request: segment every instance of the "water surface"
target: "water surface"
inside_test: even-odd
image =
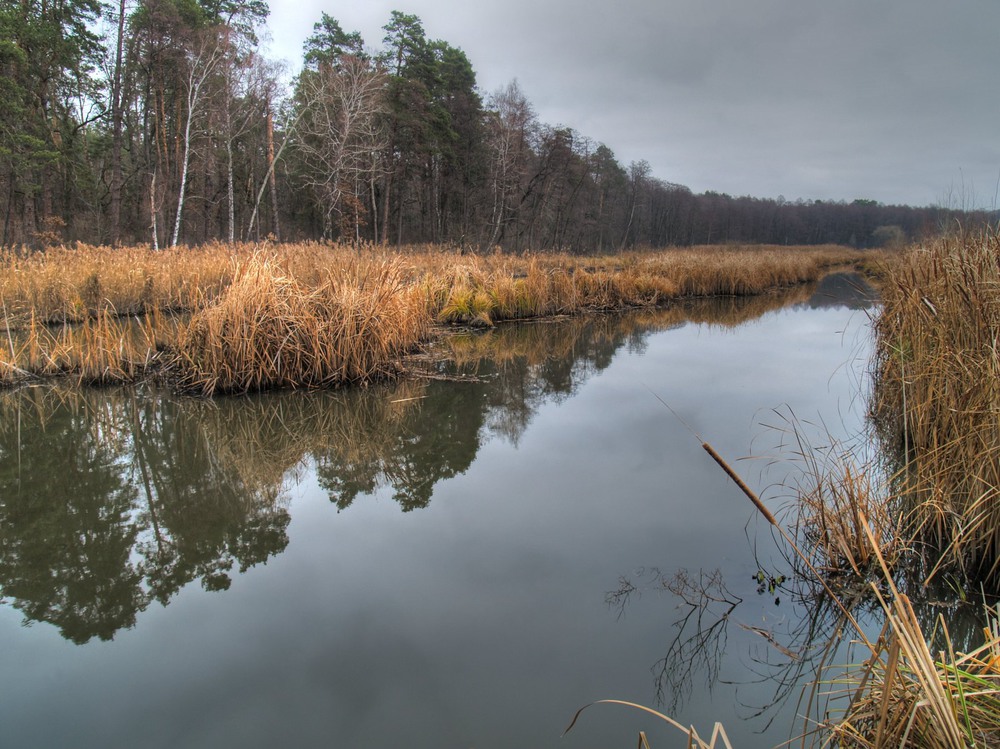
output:
[[[738,747],[775,746],[794,730],[795,698],[750,717],[781,691],[782,656],[754,628],[785,633],[797,627],[804,613],[752,579],[760,567],[779,574],[783,564],[748,502],[700,448],[705,438],[776,505],[785,500],[786,462],[772,462],[782,435],[768,427],[790,413],[845,438],[858,433],[863,409],[858,390],[868,351],[867,302],[835,280],[789,299],[717,300],[670,311],[520,325],[452,336],[440,345],[452,364],[435,366],[433,378],[356,391],[272,394],[206,401],[153,392],[32,388],[0,395],[0,635],[0,744],[16,746],[133,747],[397,746],[420,747],[630,747],[643,729],[656,747],[678,740],[667,729],[620,708],[594,707],[565,739],[559,736],[579,706],[612,697],[665,707],[706,734],[721,719]],[[712,580],[716,569],[738,607],[695,648],[677,649],[678,622],[689,609],[660,584],[684,569],[687,580]]]

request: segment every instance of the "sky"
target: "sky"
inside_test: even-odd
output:
[[[347,31],[359,31],[370,49],[381,49],[384,25],[393,9],[419,16],[429,39],[442,39],[468,54],[484,97],[516,78],[542,124],[566,126],[612,149],[621,164],[646,159],[657,178],[693,189],[766,198],[837,200],[873,199],[883,203],[990,209],[1000,207],[1000,98],[996,79],[1000,68],[1000,0],[446,0],[270,0],[270,56],[288,61],[291,74],[300,68],[302,43],[325,10]]]

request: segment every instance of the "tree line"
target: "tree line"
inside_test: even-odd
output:
[[[869,246],[912,239],[951,224],[989,221],[991,214],[944,207],[886,206],[866,199],[850,202],[790,201],[702,193],[654,177],[647,162],[619,163],[611,149],[568,127],[543,124],[516,80],[487,95],[479,91],[473,66],[463,50],[427,36],[419,17],[393,10],[377,50],[324,12],[303,47],[302,70],[287,87],[281,67],[261,54],[258,36],[270,11],[265,0],[12,0],[0,6],[0,246],[40,246],[68,242],[148,244],[157,247],[213,241],[322,239],[390,244],[447,243],[462,247],[606,252],[635,247],[740,242]]]

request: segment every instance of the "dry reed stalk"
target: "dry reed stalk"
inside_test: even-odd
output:
[[[700,736],[694,726],[686,726],[664,714],[643,705],[623,700],[606,699],[589,703],[578,710],[567,727],[563,732],[564,736],[573,728],[583,712],[594,705],[603,704],[610,704],[619,705],[631,708],[647,713],[664,722],[686,735],[688,749],[716,749],[716,747],[724,747],[728,749],[733,749],[730,741],[722,724],[718,722],[714,724],[711,736],[707,741]],[[645,733],[640,731],[640,746],[649,746]]]
[[[909,598],[897,589],[875,537],[868,531],[869,539],[890,597],[883,596],[880,585],[872,584],[872,590],[887,618],[881,636],[873,644],[867,644],[870,653],[859,670],[840,681],[849,689],[850,699],[842,719],[829,725],[831,743],[841,746],[873,747],[912,746],[934,749],[965,749],[970,746],[993,745],[1000,737],[1000,633],[994,617],[984,632],[984,644],[970,653],[955,655],[944,618],[939,616],[939,625],[946,647],[935,656],[928,647],[928,635],[923,631]]]
[[[870,646],[864,631],[860,626],[848,606],[831,586],[830,581],[817,570],[807,550],[803,550],[784,527],[780,524],[759,497],[742,479],[738,474],[714,449],[708,442],[702,442],[702,447],[734,482],[741,491],[752,503],[758,511],[784,540],[813,576],[853,628],[864,643]],[[868,531],[867,523],[863,523],[863,527]]]

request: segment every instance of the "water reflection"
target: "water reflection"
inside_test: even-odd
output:
[[[814,290],[803,286],[795,295],[703,300],[668,310],[501,327],[486,333],[449,335],[421,376],[392,387],[339,392],[281,393],[206,401],[131,390],[87,390],[34,387],[0,394],[0,589],[5,600],[22,612],[26,622],[50,622],[72,643],[108,638],[136,623],[137,615],[155,601],[165,606],[185,585],[196,580],[209,592],[229,589],[233,576],[280,554],[288,544],[285,489],[307,465],[340,511],[385,487],[404,512],[427,506],[438,483],[468,470],[483,442],[497,437],[516,445],[540,406],[569,397],[592,376],[608,367],[618,350],[643,351],[648,333],[696,321],[732,326],[792,302],[807,300]]]
[[[251,485],[232,464],[221,461],[196,407],[166,398],[136,397],[134,393],[31,388],[0,397],[0,590],[28,621],[50,622],[69,640],[81,644],[95,637],[105,640],[135,623],[136,615],[154,601],[165,605],[181,587],[197,578],[208,591],[229,588],[233,568],[243,571],[285,549],[288,517],[272,486]]]
[[[806,303],[811,309],[838,308],[845,308],[858,310],[867,309],[878,301],[878,293],[864,278],[855,273],[849,272],[839,272],[829,274],[819,281],[814,291]]]

